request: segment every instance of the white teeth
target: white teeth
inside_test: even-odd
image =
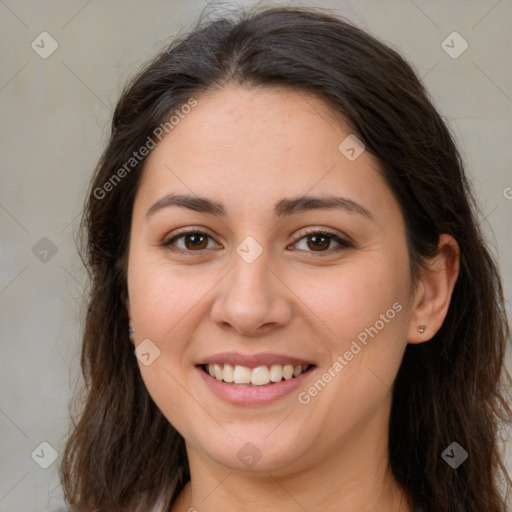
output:
[[[222,380],[223,378],[223,371],[222,367],[218,364],[214,364],[214,374],[216,379],[218,380]]]
[[[272,365],[270,369],[270,380],[273,382],[278,382],[282,380],[283,373],[283,369],[281,365]]]
[[[228,364],[225,364],[223,370],[223,379],[224,381],[229,383],[233,382],[234,378],[233,376],[234,374],[234,367]]]
[[[300,375],[308,369],[310,365],[282,365],[262,366],[251,368],[239,365],[234,366],[227,364],[220,364],[217,363],[205,365],[210,376],[228,383],[241,384],[251,384],[254,386],[262,386],[271,383],[279,382],[284,379],[289,380]]]
[[[252,369],[251,376],[251,383],[254,385],[264,385],[270,383],[270,373],[269,369],[265,366],[260,366]]]
[[[289,380],[293,377],[294,367],[291,365],[285,365],[283,369],[283,376],[285,380]]]
[[[251,382],[251,369],[247,367],[236,365],[234,370],[233,377],[233,382],[237,384],[247,384]]]

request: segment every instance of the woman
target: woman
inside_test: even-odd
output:
[[[83,222],[91,284],[83,343],[82,362],[87,397],[63,456],[61,472],[66,498],[78,511],[136,511],[296,510],[502,512],[507,509],[499,478],[511,485],[498,449],[498,422],[512,417],[503,385],[510,382],[502,364],[508,332],[499,274],[478,227],[472,196],[453,139],[416,75],[397,53],[344,20],[318,11],[294,8],[276,8],[205,23],[162,53],[127,86],[114,113],[111,137],[94,176]]]

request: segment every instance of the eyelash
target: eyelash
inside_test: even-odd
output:
[[[298,238],[292,243],[294,245],[304,238],[317,235],[328,237],[336,242],[341,246],[336,250],[318,251],[304,251],[310,253],[317,254],[321,257],[325,255],[329,255],[333,252],[337,252],[345,249],[354,247],[354,244],[347,240],[332,232],[320,229],[316,229],[312,229],[303,231],[298,234]],[[197,235],[205,235],[212,239],[212,237],[205,232],[198,230],[189,230],[187,231],[180,232],[169,239],[164,241],[162,245],[175,253],[184,254],[188,256],[192,256],[192,253],[201,253],[209,249],[191,250],[180,249],[172,246],[175,241],[192,234]]]

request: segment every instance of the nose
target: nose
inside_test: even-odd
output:
[[[265,250],[255,261],[249,263],[235,253],[233,257],[233,268],[219,284],[216,297],[212,307],[211,315],[214,322],[225,330],[233,329],[243,336],[256,337],[275,329],[282,327],[289,323],[293,312],[291,300],[293,294],[269,265]]]

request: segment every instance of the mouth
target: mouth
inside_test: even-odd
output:
[[[197,365],[204,373],[217,380],[234,386],[251,387],[273,386],[283,381],[293,380],[310,371],[316,366],[312,364],[275,364],[268,366],[263,365],[261,366],[251,367],[240,365],[233,365],[226,363],[210,363]]]
[[[201,381],[206,385],[206,389],[220,400],[229,404],[241,407],[265,406],[290,396],[314,377],[318,367],[315,363],[310,360],[296,357],[286,354],[266,353],[250,354],[238,352],[223,352],[215,354],[211,354],[196,362],[195,366]]]

